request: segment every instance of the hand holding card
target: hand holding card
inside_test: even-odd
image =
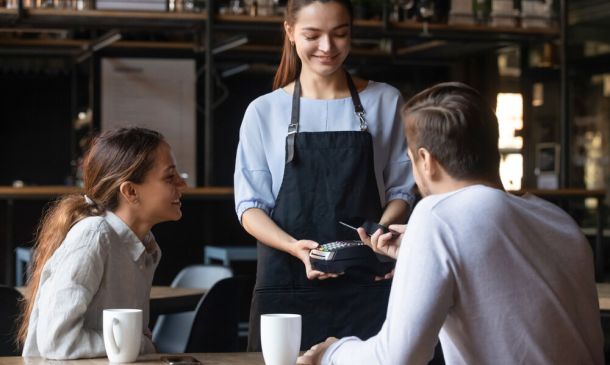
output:
[[[377,230],[381,229],[382,233],[386,233],[391,232],[393,237],[400,235],[400,233],[385,226],[375,222],[371,221],[366,221],[361,225],[367,233],[367,235],[372,236]],[[339,224],[354,230],[357,231],[357,227],[349,224],[339,220]]]

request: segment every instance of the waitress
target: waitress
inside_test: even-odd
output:
[[[352,20],[352,7],[349,0],[290,0],[287,5],[283,54],[274,82],[274,91],[256,99],[247,108],[241,128],[234,175],[236,210],[243,227],[259,241],[257,275],[250,317],[249,351],[260,351],[260,315],[267,313],[298,313],[302,315],[302,351],[330,336],[357,336],[364,339],[376,334],[384,322],[391,281],[368,274],[349,271],[342,276],[312,270],[309,258],[310,250],[330,241],[358,238],[340,226],[337,221],[362,217],[386,225],[405,222],[413,198],[412,189],[414,185],[399,112],[402,101],[399,91],[386,84],[351,77],[342,66],[350,51]]]

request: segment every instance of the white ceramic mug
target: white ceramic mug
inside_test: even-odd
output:
[[[261,317],[261,343],[264,360],[266,365],[291,365],[295,364],[299,353],[301,340],[301,315],[297,314],[263,314]]]
[[[105,348],[109,361],[113,363],[119,363],[134,362],[139,356],[141,340],[143,332],[142,325],[142,310],[138,309],[105,309],[103,312],[103,331]]]

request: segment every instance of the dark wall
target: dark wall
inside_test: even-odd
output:
[[[215,111],[214,132],[214,154],[215,158],[214,175],[215,185],[228,186],[233,186],[233,175],[235,163],[236,150],[239,138],[239,129],[246,109],[250,102],[259,96],[271,91],[273,74],[257,69],[253,69],[221,80],[226,88],[225,101],[221,103]],[[225,95],[218,89],[217,96]]]
[[[70,171],[70,86],[70,76],[65,74],[25,73],[0,70],[0,156],[2,168],[0,170],[0,185],[11,185],[14,180],[23,180],[26,184],[39,185],[63,185]]]

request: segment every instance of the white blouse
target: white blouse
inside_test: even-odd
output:
[[[110,211],[103,216],[86,217],[72,227],[61,245],[44,266],[29,323],[27,336],[24,346],[23,357],[38,356],[50,359],[68,359],[101,357],[106,356],[103,338],[103,310],[114,308],[135,308],[143,310],[143,333],[148,330],[149,312],[149,297],[154,273],[162,254],[151,232],[143,240],[154,249],[147,253],[145,246],[128,226],[117,216]],[[152,341],[142,334],[141,353],[155,352]]]

